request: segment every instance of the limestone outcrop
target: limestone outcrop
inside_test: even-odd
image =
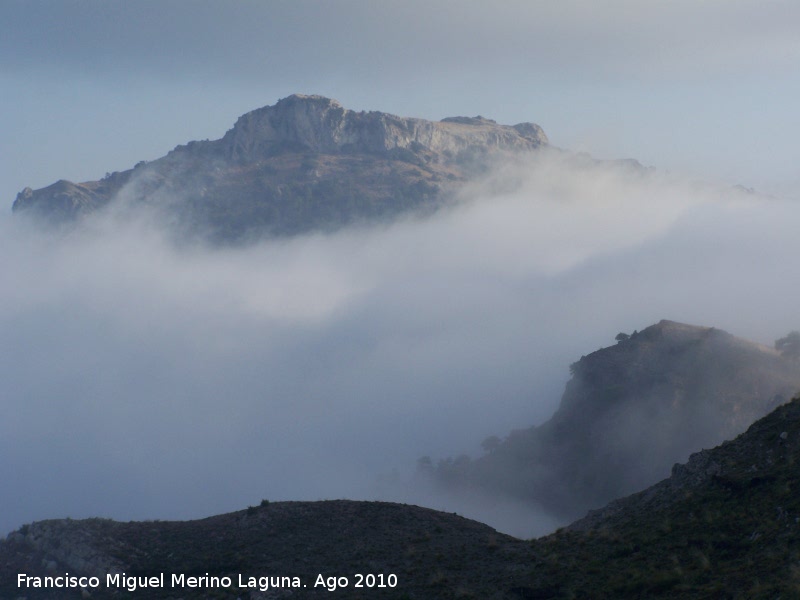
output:
[[[40,190],[24,189],[13,204],[13,211],[57,223],[74,222],[107,206],[161,211],[161,222],[170,224],[177,232],[224,242],[237,242],[265,235],[289,235],[315,230],[330,230],[355,222],[381,221],[413,210],[433,211],[462,184],[503,153],[535,151],[547,145],[547,137],[539,126],[529,122],[507,127],[482,117],[455,117],[436,122],[375,112],[359,112],[346,109],[335,100],[319,96],[293,95],[274,104],[244,114],[221,139],[190,142],[151,162],[142,161],[130,170],[110,173],[98,181],[75,183],[63,180]]]

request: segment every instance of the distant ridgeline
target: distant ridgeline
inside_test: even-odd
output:
[[[503,441],[494,436],[483,443],[486,454],[474,460],[465,456],[434,462],[421,458],[419,476],[432,479],[436,485],[457,494],[473,491],[504,495],[538,505],[567,522],[622,496],[635,492],[668,476],[674,463],[685,461],[691,452],[711,447],[744,431],[751,423],[800,392],[800,370],[796,356],[741,339],[717,329],[663,321],[638,332],[617,335],[618,344],[585,356],[571,366],[571,376],[556,414],[541,426],[511,432]]]
[[[347,224],[388,218],[411,210],[433,210],[445,196],[486,165],[489,158],[503,152],[530,151],[547,145],[547,137],[539,126],[529,122],[505,127],[485,118],[454,117],[435,122],[375,112],[356,112],[343,108],[337,101],[319,96],[292,95],[275,104],[244,114],[221,140],[196,141],[177,147],[159,160],[138,163],[133,169],[110,173],[98,181],[75,183],[62,180],[40,190],[24,189],[15,200],[12,210],[61,223],[112,205],[124,209],[145,205],[165,213],[163,221],[175,225],[182,233],[204,236],[216,241],[240,241],[266,234],[285,235],[315,230],[331,230]]]

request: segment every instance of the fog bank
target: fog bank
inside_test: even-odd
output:
[[[381,498],[423,502],[482,518],[490,516],[404,486],[418,457],[478,453],[483,438],[544,421],[555,409],[572,361],[613,341],[616,332],[640,329],[663,318],[716,327],[768,344],[798,326],[795,295],[799,280],[798,204],[730,188],[685,181],[625,164],[595,162],[552,154],[509,161],[463,192],[459,205],[425,220],[408,219],[391,225],[264,242],[242,249],[176,245],[150,221],[100,215],[72,231],[40,232],[17,218],[0,221],[0,388],[4,400],[0,413],[1,532],[44,518],[101,516],[119,519],[192,518],[242,508],[263,499]],[[553,525],[545,516],[523,511],[518,523],[489,522],[507,531],[540,533]]]

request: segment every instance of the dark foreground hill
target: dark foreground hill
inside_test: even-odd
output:
[[[487,160],[503,152],[531,151],[546,145],[547,138],[539,126],[528,122],[506,127],[483,117],[454,117],[435,122],[375,112],[357,112],[343,108],[337,101],[319,96],[294,95],[246,114],[219,140],[190,142],[151,162],[140,162],[132,169],[107,174],[102,180],[78,183],[62,180],[40,190],[24,189],[13,204],[14,211],[58,222],[73,220],[108,206],[128,209],[146,206],[161,213],[161,222],[173,224],[180,232],[221,241],[239,241],[267,234],[287,235],[313,230],[328,230],[352,223],[384,219],[415,210],[432,210],[449,193],[487,164]]]
[[[468,596],[487,598],[513,598],[512,588],[525,580],[519,570],[529,552],[526,543],[498,533],[485,525],[456,516],[413,506],[374,502],[326,501],[322,502],[278,502],[197,521],[122,523],[102,519],[45,521],[28,525],[0,546],[0,569],[2,573],[1,597],[80,597],[80,590],[37,595],[35,590],[17,590],[16,572],[45,576],[69,573],[95,574],[103,580],[100,588],[91,590],[93,598],[105,598],[126,591],[106,588],[106,572],[124,572],[128,575],[151,575],[163,572],[190,575],[231,576],[233,586],[210,589],[171,588],[168,574],[165,589],[142,588],[133,597],[238,598],[326,597],[332,593],[324,586],[315,586],[318,577],[348,577],[348,586],[335,592],[337,597],[426,598]],[[243,578],[268,576],[298,577],[301,588],[242,589],[238,586],[240,573]],[[365,578],[364,587],[357,587],[359,574],[373,574],[386,587],[369,589],[372,578]]]
[[[800,400],[794,400],[761,419],[735,440],[692,456],[686,465],[674,467],[672,477],[647,490],[617,502],[548,537],[526,542],[505,536],[473,521],[413,506],[348,501],[276,503],[197,521],[121,523],[101,519],[45,521],[25,526],[0,543],[0,598],[79,598],[80,590],[18,589],[18,573],[37,576],[94,575],[103,578],[101,586],[90,591],[93,598],[301,598],[334,594],[343,598],[503,598],[514,599],[623,598],[800,598]],[[189,576],[232,576],[233,586],[210,589],[144,588],[133,593],[105,588],[106,573],[122,571],[137,576],[179,573]],[[298,577],[304,588],[277,587],[264,590],[236,587],[238,575]],[[398,576],[396,588],[356,588],[356,572]],[[348,577],[348,587],[332,592],[313,587],[318,575]]]
[[[457,495],[475,493],[499,494],[537,505],[567,522],[614,499],[644,488],[669,475],[672,464],[685,461],[691,452],[714,446],[744,431],[746,427],[800,391],[800,366],[794,358],[714,328],[692,326],[665,320],[630,336],[620,335],[618,344],[591,353],[572,365],[572,379],[568,382],[558,410],[550,420],[540,426],[514,432],[489,446],[487,454],[475,460],[462,459],[441,461],[435,470],[425,469],[439,485]]]
[[[559,589],[558,598],[573,592],[596,598],[642,597],[685,598],[800,598],[800,424],[800,400],[793,400],[751,426],[745,434],[716,448],[694,454],[686,465],[676,465],[670,478],[642,492],[613,503],[573,524],[569,529],[548,538],[542,545],[550,550],[549,563],[560,562],[567,568],[552,568],[553,575],[540,579],[550,589]]]

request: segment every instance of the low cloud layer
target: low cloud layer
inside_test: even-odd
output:
[[[798,205],[730,189],[683,181],[623,164],[601,164],[555,155],[506,163],[464,193],[460,204],[429,219],[261,243],[241,250],[176,246],[149,224],[100,217],[73,231],[55,234],[35,231],[17,218],[0,223],[0,379],[4,401],[0,413],[1,531],[43,518],[105,516],[121,519],[198,517],[255,504],[261,499],[385,498],[390,488],[397,499],[425,501],[445,509],[447,502],[395,484],[407,480],[418,457],[478,453],[481,439],[546,420],[556,407],[572,360],[612,342],[616,332],[640,329],[663,318],[717,327],[767,343],[799,326],[796,308],[798,237],[792,225],[800,218]],[[526,513],[519,524],[495,523],[506,530],[542,532],[551,522]]]

